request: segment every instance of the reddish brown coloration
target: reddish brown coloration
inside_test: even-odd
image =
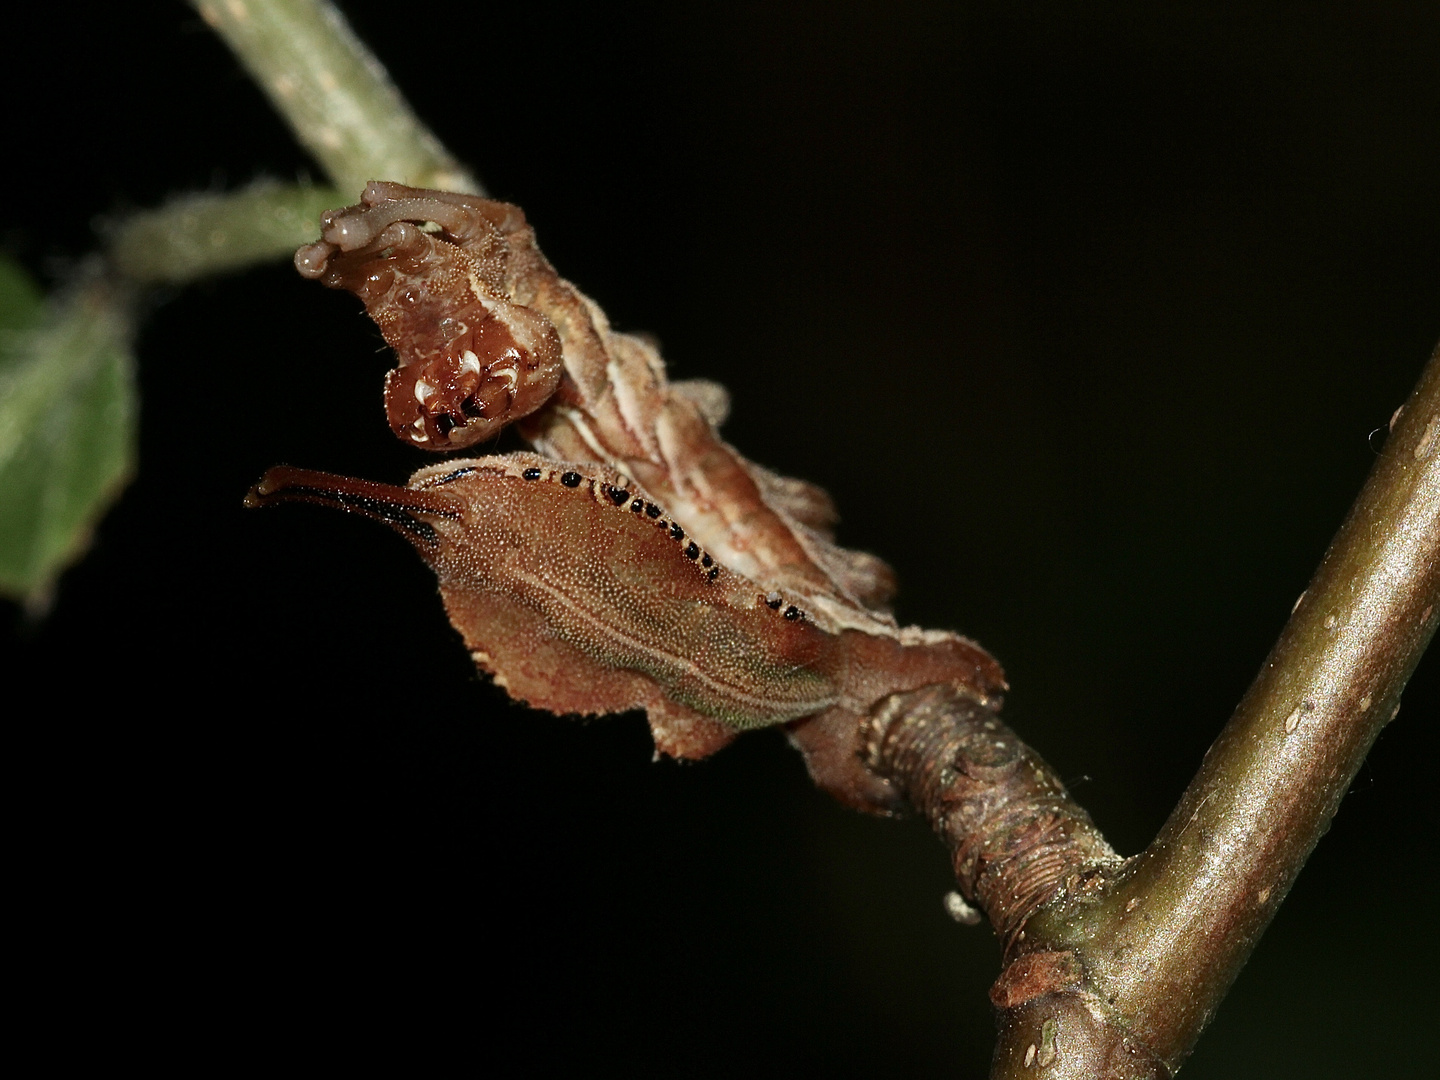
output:
[[[791,742],[804,753],[809,773],[816,784],[850,807],[870,812],[897,813],[906,805],[891,783],[865,764],[863,739],[866,716],[872,705],[888,695],[930,686],[953,687],[974,702],[998,710],[1005,685],[1002,672],[988,653],[956,635],[908,631],[909,643],[852,630],[841,633],[835,671],[845,699],[822,714],[790,725]]]
[[[644,706],[662,752],[700,757],[728,741],[737,729],[787,721],[816,781],[851,805],[887,813],[899,805],[894,791],[863,764],[858,743],[862,719],[877,699],[933,683],[953,685],[981,702],[997,702],[1006,684],[998,664],[976,644],[954,634],[898,627],[886,607],[894,577],[881,560],[833,544],[834,505],[819,487],[771,473],[749,462],[717,435],[728,404],[723,389],[707,383],[669,383],[661,357],[646,339],[612,331],[602,311],[557,274],[539,252],[518,208],[474,197],[372,182],[357,206],[325,215],[323,240],[296,253],[300,272],[359,294],[402,361],[387,379],[387,410],[396,433],[431,450],[467,445],[528,414],[521,431],[546,455],[530,467],[551,475],[557,461],[573,461],[586,486],[623,482],[664,512],[682,558],[649,562],[627,543],[635,522],[603,499],[573,500],[564,485],[516,483],[498,500],[487,494],[445,522],[424,520],[440,539],[437,547],[416,543],[439,573],[448,611],[480,664],[518,698],[553,711],[592,713]],[[535,600],[536,567],[574,567],[565,606]],[[452,499],[483,475],[518,476],[519,458],[461,463],[471,476],[445,484]],[[635,565],[654,571],[644,587],[620,604],[611,586]],[[417,539],[410,519],[335,494],[325,500],[378,515]],[[414,476],[409,490],[430,490],[449,466]],[[326,480],[340,494],[351,481]],[[703,601],[686,590],[705,583]],[[490,557],[503,547],[511,561]]]
[[[539,449],[556,458],[602,462],[630,472],[668,505],[707,546],[736,570],[794,597],[825,628],[836,632],[849,628],[893,637],[901,632],[883,605],[894,591],[893,574],[883,562],[871,555],[843,550],[832,543],[833,510],[817,487],[774,475],[747,460],[721,439],[700,404],[665,381],[663,363],[644,340],[610,332],[595,308],[582,306],[590,326],[577,347],[569,338],[580,318],[561,318],[550,308],[565,342],[566,365],[577,400],[558,402],[528,419],[522,427]],[[598,365],[602,375],[618,381],[589,391],[592,379],[573,377],[573,359]]]
[[[994,1076],[1167,1077],[1183,1060],[1306,857],[1435,629],[1440,501],[1440,355],[1404,413],[1397,412],[1381,463],[1256,684],[1154,846],[1130,864],[1117,858],[1047,765],[997,720],[1002,672],[980,647],[954,635],[899,628],[885,607],[894,584],[883,562],[833,545],[834,511],[822,491],[756,467],[717,436],[725,401],[712,387],[671,384],[651,343],[611,331],[601,310],[553,272],[515,209],[465,196],[371,184],[362,205],[327,217],[325,239],[296,255],[301,271],[360,293],[402,358],[386,387],[395,430],[420,445],[467,444],[514,418],[545,457],[501,459],[421,471],[406,489],[280,469],[268,474],[251,499],[307,498],[366,513],[400,529],[436,569],[449,612],[478,662],[519,698],[559,712],[646,708],[659,749],[678,756],[705,756],[744,728],[785,722],[818,784],[865,810],[916,806],[950,847],[960,894],[986,912],[1005,944],[1006,966],[991,993],[1001,1013]],[[622,483],[640,514],[606,497]]]
[[[670,384],[654,345],[641,337],[614,332],[597,306],[557,274],[539,252],[518,208],[470,196],[372,182],[359,205],[326,215],[323,240],[296,253],[300,272],[359,294],[402,360],[387,384],[387,408],[397,434],[429,449],[461,448],[532,412],[523,432],[552,459],[605,464],[633,476],[677,514],[699,541],[735,570],[792,596],[825,628],[899,637],[901,632],[883,606],[894,592],[893,575],[880,559],[833,545],[834,510],[823,490],[773,474],[744,459],[715,433],[724,411],[711,384]],[[491,406],[501,388],[494,371],[514,372],[511,339],[532,350],[532,364],[501,380],[516,384],[505,408]],[[547,328],[553,328],[563,349],[564,381],[558,388],[550,349]],[[478,358],[487,378],[462,370],[467,342]],[[463,327],[472,335],[483,332],[485,348],[453,336]],[[467,409],[483,411],[483,423],[464,424]],[[433,236],[420,228],[428,221],[442,230]]]
[[[906,804],[903,797],[889,780],[867,767],[861,755],[863,729],[854,711],[843,708],[833,708],[819,715],[792,723],[788,728],[790,741],[803,755],[809,775],[816,785],[849,807],[871,813],[897,815],[904,811]]]
[[[999,689],[999,675],[988,655],[949,635],[908,646],[856,632],[826,633],[789,601],[717,562],[636,482],[610,470],[554,462],[536,455],[516,454],[454,462],[422,469],[404,489],[293,469],[272,470],[251,495],[251,505],[287,498],[324,502],[386,521],[411,540],[437,574],[448,612],[477,662],[517,699],[554,712],[592,714],[646,708],[659,750],[675,757],[701,757],[727,743],[738,730],[815,716],[796,730],[796,742],[809,750],[818,779],[853,804],[884,810],[895,808],[894,792],[865,769],[858,756],[860,719],[874,700],[888,692],[945,680]]]
[[[277,501],[306,501],[363,514],[391,525],[413,542],[433,546],[437,541],[435,530],[422,515],[454,518],[458,510],[449,502],[429,494],[364,480],[337,477],[323,472],[280,466],[270,469],[247,493],[244,503],[247,508],[256,508]]]
[[[1016,944],[1028,918],[1057,895],[1080,888],[1096,870],[1118,864],[1118,858],[1049,766],[999,721],[993,706],[952,685],[930,687],[891,696],[873,710],[866,737],[865,753],[870,769],[894,783],[902,796],[923,815],[951,849],[956,880],[963,897],[984,911],[1008,948]]]
[[[994,1076],[1056,1075],[1128,1080],[1169,1076],[1156,1059],[1117,1022],[1112,1009],[1090,987],[1081,948],[1058,948],[1026,933],[1027,925],[1060,899],[1083,901],[1108,885],[1107,873],[1122,863],[1049,767],[999,720],[993,707],[952,686],[932,686],[889,697],[874,708],[866,730],[864,754],[872,770],[894,784],[897,793],[923,814],[950,849],[961,896],[983,910],[1005,945],[1005,965],[990,993],[1001,1019]]]
[[[410,539],[437,574],[448,611],[478,663],[516,698],[555,712],[604,713],[645,707],[659,722],[661,746],[695,757],[736,730],[772,724],[825,709],[840,698],[836,683],[823,669],[833,667],[834,639],[803,619],[787,619],[764,604],[753,583],[717,565],[706,571],[666,516],[632,512],[632,499],[650,500],[627,478],[590,467],[583,473],[525,453],[452,463],[419,471],[406,489],[294,471],[270,474],[256,491],[257,502],[290,496],[325,501],[384,520]]]
[[[1046,951],[1042,950],[1021,956],[1007,966],[990,989],[989,997],[997,1009],[1010,1009],[1042,995],[1077,987],[1083,976],[1082,966],[1073,951]]]
[[[325,214],[321,241],[298,250],[294,262],[302,275],[357,294],[400,361],[385,377],[385,404],[390,425],[398,436],[423,449],[442,451],[469,447],[543,405],[557,388],[561,374],[560,341],[546,317],[515,299],[518,278],[533,276],[535,263],[543,263],[519,208],[478,198],[375,182],[366,187],[360,204]]]

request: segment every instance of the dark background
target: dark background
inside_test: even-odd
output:
[[[524,205],[551,260],[625,327],[656,332],[676,377],[712,376],[735,394],[728,436],[753,459],[828,487],[843,511],[842,542],[883,554],[901,574],[901,619],[971,633],[1007,665],[1010,722],[1057,766],[1121,851],[1138,851],[1159,826],[1264,656],[1370,466],[1386,425],[1440,334],[1440,9],[1432,3],[1164,4],[940,3],[559,6],[355,3],[344,5],[419,111],[499,196]],[[635,715],[581,724],[513,707],[473,671],[418,558],[384,529],[309,507],[245,513],[240,496],[269,464],[287,462],[398,482],[424,460],[389,436],[380,405],[381,343],[352,298],[318,289],[279,265],[162,297],[140,338],[141,471],[38,626],[3,607],[14,868],[30,1017],[59,1059],[88,1045],[129,1061],[350,1061],[394,1041],[420,1060],[454,1046],[480,1070],[687,1075],[981,1076],[989,1054],[996,943],[942,914],[947,861],[919,824],[863,819],[817,794],[778,734],[754,734],[702,765],[652,764],[645,724]],[[1187,1077],[1431,1076],[1440,663],[1423,664],[1327,835],[1187,1068]],[[95,216],[312,168],[218,42],[181,4],[86,4],[12,22],[3,86],[8,115],[0,243],[52,278],[91,245]]]

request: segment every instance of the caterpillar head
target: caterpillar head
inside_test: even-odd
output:
[[[507,286],[511,247],[506,231],[526,229],[516,208],[479,199],[376,183],[368,186],[360,204],[327,213],[322,219],[322,240],[299,249],[294,260],[301,275],[357,294],[399,361],[386,377],[384,398],[388,421],[399,438],[433,452],[461,449],[496,435],[503,426],[535,411],[555,392],[562,374],[562,350],[556,329],[542,313],[512,300]]]

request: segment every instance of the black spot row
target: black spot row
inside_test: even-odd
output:
[[[779,611],[785,601],[775,593],[759,597],[765,605],[772,610]],[[787,605],[782,616],[788,621],[794,621],[802,618],[806,615],[802,610],[793,605]]]
[[[677,522],[663,520],[663,509],[655,504],[637,497],[632,499],[628,489],[601,484],[601,488],[616,507],[621,507],[629,500],[629,511],[638,514],[642,513],[668,532],[671,538],[678,542],[686,539],[685,531]],[[707,570],[706,579],[712,582],[718,578],[719,568],[712,556],[702,550],[696,541],[690,540],[682,550],[683,554],[692,561],[699,561],[700,565]],[[568,471],[559,477],[562,484],[572,489],[580,486],[584,479],[578,472]],[[543,474],[541,469],[533,467],[524,470],[521,475],[527,480],[538,480]]]

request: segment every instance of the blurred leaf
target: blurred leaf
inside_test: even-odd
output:
[[[39,323],[44,313],[44,299],[42,293],[21,267],[8,259],[0,257],[0,334],[29,329]]]
[[[136,441],[131,321],[125,297],[96,274],[48,303],[22,269],[0,258],[0,593],[22,600],[33,610],[44,610],[59,572],[84,553],[95,525],[133,473]]]

